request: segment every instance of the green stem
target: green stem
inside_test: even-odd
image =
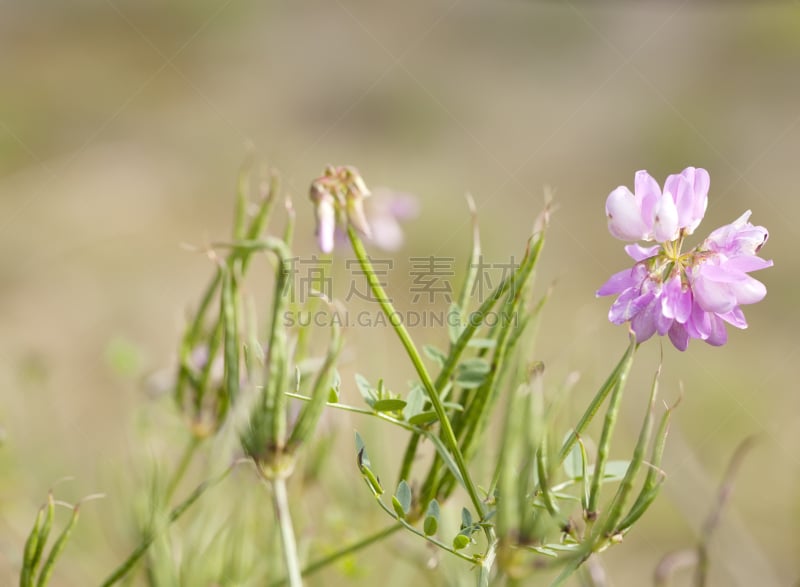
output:
[[[296,543],[288,501],[285,477],[279,476],[268,481],[272,488],[273,503],[278,524],[288,581],[290,587],[302,587],[302,578],[297,551]]]
[[[203,439],[193,434],[183,453],[176,469],[167,487],[164,498],[164,503],[168,506],[178,486],[183,478],[196,451]]]
[[[403,527],[399,522],[390,526],[376,533],[362,539],[309,564],[301,570],[302,577],[306,577],[321,570],[347,556],[355,553],[365,548],[390,536]],[[287,584],[288,579],[284,578],[271,584],[271,587],[282,587]]]
[[[100,587],[110,587],[123,578],[143,556],[159,534],[172,524],[202,496],[207,490],[223,481],[239,462],[237,461],[218,476],[202,483],[193,491],[191,495],[172,510],[164,524],[159,528],[145,536],[140,544],[123,563],[118,566],[102,583]]]
[[[365,274],[371,289],[405,349],[426,391],[439,420],[442,430],[443,441],[451,453],[464,482],[465,487],[475,509],[483,520],[486,514],[485,506],[470,475],[444,407],[433,382],[425,367],[422,359],[408,332],[402,322],[395,319],[397,313],[387,296],[376,275],[362,243],[353,227],[348,226],[348,235],[354,251]]]
[[[608,395],[616,385],[622,373],[627,374],[631,366],[633,358],[633,354],[638,345],[632,335],[630,343],[624,355],[611,374],[598,391],[590,403],[583,415],[562,446],[558,456],[558,464],[562,464],[570,452],[580,436],[588,426],[604,401]]]

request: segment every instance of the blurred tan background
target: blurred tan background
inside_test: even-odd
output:
[[[594,299],[595,288],[628,262],[619,243],[607,234],[603,210],[605,195],[619,184],[631,185],[636,169],[647,168],[659,181],[691,164],[711,173],[710,206],[699,234],[731,221],[747,209],[772,235],[762,254],[776,264],[759,275],[770,291],[764,303],[745,309],[751,326],[719,350],[695,341],[684,355],[665,345],[662,393],[669,402],[685,389],[664,464],[670,476],[663,497],[628,541],[605,557],[613,586],[647,585],[658,559],[669,550],[693,544],[727,461],[742,438],[755,433],[759,441],[745,462],[712,551],[712,585],[793,585],[800,576],[800,401],[798,397],[798,227],[797,166],[800,153],[800,2],[694,2],[356,1],[256,2],[244,0],[0,2],[0,345],[0,584],[13,584],[24,536],[49,487],[65,474],[77,477],[60,491],[66,500],[103,490],[107,500],[88,506],[52,584],[93,585],[129,548],[123,504],[114,494],[130,473],[142,429],[159,425],[140,380],[171,361],[186,307],[195,301],[210,269],[207,260],[180,247],[183,242],[199,246],[229,233],[235,176],[248,142],[281,176],[299,211],[298,253],[314,251],[307,185],[327,163],[358,165],[367,182],[418,195],[423,215],[408,225],[411,244],[397,255],[395,297],[406,305],[408,256],[433,254],[466,258],[470,234],[463,193],[470,190],[479,204],[486,258],[502,261],[521,250],[547,184],[553,188],[558,206],[538,285],[557,284],[540,330],[538,349],[554,385],[573,369],[582,374],[573,409],[594,390],[626,346],[625,332],[605,321],[610,299]],[[411,370],[399,366],[400,348],[385,329],[355,329],[347,333],[352,361],[374,378],[389,371],[400,389]],[[658,362],[659,342],[643,347],[622,416],[626,428],[616,452],[626,456],[643,406],[645,387]],[[420,328],[418,341],[443,343],[445,335]],[[340,422],[348,443],[353,426],[369,427],[346,419]],[[173,460],[180,448],[165,444],[161,456]],[[365,580],[380,576],[367,562]]]

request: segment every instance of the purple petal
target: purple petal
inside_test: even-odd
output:
[[[676,348],[681,351],[685,351],[688,347],[689,338],[689,334],[685,326],[674,321],[668,333],[671,341]]]
[[[657,331],[657,322],[660,315],[660,304],[654,295],[649,304],[641,311],[632,318],[631,323],[631,328],[636,335],[636,340],[640,343],[645,341],[651,337]]]
[[[734,309],[727,313],[719,314],[721,318],[733,326],[740,329],[746,329],[748,325],[741,309],[737,305]]]
[[[723,346],[727,341],[727,332],[724,321],[718,316],[714,314],[709,314],[710,319],[711,329],[708,338],[705,339],[708,344],[715,346]]]
[[[649,247],[644,247],[636,243],[625,245],[624,249],[626,252],[634,261],[639,262],[652,257],[657,254],[660,247],[656,245]]]
[[[628,268],[613,275],[596,291],[596,297],[617,294],[640,283],[641,279],[637,279],[633,268]]]
[[[692,297],[691,290],[687,287],[683,286],[679,275],[674,275],[665,283],[664,292],[662,299],[662,313],[666,316],[674,319],[681,323],[685,323],[688,319],[691,313],[692,305]]]
[[[712,232],[705,242],[705,247],[730,257],[741,255],[755,255],[766,242],[769,235],[765,227],[752,225],[748,220],[751,212],[748,210],[734,222],[719,228]]]
[[[688,234],[692,234],[701,221],[707,208],[710,179],[708,173],[705,169],[697,169],[693,167],[687,167],[678,175],[670,175],[665,182],[665,190],[673,194],[678,212],[679,220],[679,225]]]
[[[697,303],[693,304],[692,313],[685,325],[689,334],[692,338],[707,339],[711,331],[711,325],[709,317],[711,313],[705,312]]]
[[[656,330],[660,336],[665,335],[670,329],[674,321],[673,318],[665,316],[661,310],[659,303],[654,309],[656,316],[655,320],[656,324]]]
[[[740,256],[734,257],[725,262],[725,267],[737,270],[745,273],[759,270],[771,267],[773,266],[773,261],[760,258],[760,257],[748,255],[742,255]]]
[[[701,309],[706,312],[714,312],[723,313],[732,310],[737,304],[737,300],[729,284],[719,282],[705,277],[704,265],[692,281],[691,286],[694,300]]]
[[[723,283],[732,283],[742,281],[748,277],[745,273],[730,268],[727,262],[721,265],[717,265],[709,262],[701,266],[700,270],[704,278],[713,281]]]
[[[647,293],[640,296],[637,288],[630,288],[621,294],[612,305],[609,311],[609,321],[616,324],[622,324],[641,312],[652,300],[655,297],[653,293]]]
[[[655,179],[645,170],[636,171],[634,189],[636,198],[640,206],[641,216],[650,233],[652,229],[654,213],[657,204],[661,196],[661,190]]]

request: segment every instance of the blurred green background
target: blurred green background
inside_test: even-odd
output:
[[[672,402],[685,389],[663,465],[670,475],[663,496],[641,525],[605,558],[614,586],[648,585],[655,564],[667,551],[693,544],[728,459],[743,437],[757,435],[712,548],[712,585],[792,585],[799,578],[800,406],[798,394],[797,220],[800,210],[794,173],[800,156],[800,2],[565,2],[445,0],[404,2],[199,0],[186,2],[76,0],[72,2],[5,0],[0,18],[0,391],[0,585],[14,584],[24,537],[49,487],[63,475],[77,478],[57,491],[66,500],[102,490],[108,498],[88,505],[52,584],[94,585],[132,545],[128,499],[148,453],[168,464],[180,453],[179,423],[158,414],[170,405],[147,396],[141,381],[172,361],[186,307],[195,301],[211,269],[207,259],[180,244],[202,245],[229,233],[235,177],[248,143],[281,174],[299,212],[297,253],[314,252],[307,185],[329,163],[357,165],[368,183],[418,195],[423,215],[408,226],[411,243],[396,256],[395,299],[407,306],[409,256],[467,256],[470,228],[462,194],[469,190],[478,202],[486,257],[500,262],[521,251],[548,184],[558,205],[539,278],[539,289],[556,282],[542,325],[537,349],[554,386],[573,370],[582,373],[571,410],[592,393],[626,345],[625,331],[606,322],[609,299],[594,299],[595,288],[629,261],[606,229],[603,207],[607,193],[645,167],[660,181],[689,165],[707,167],[712,177],[709,211],[698,235],[733,220],[747,208],[772,234],[762,254],[776,264],[759,275],[770,291],[764,303],[746,309],[750,330],[730,332],[730,343],[720,350],[694,341],[686,354],[664,345],[663,398]],[[350,439],[355,426],[380,445],[381,428],[337,413],[330,420],[341,440],[329,486],[308,498],[328,513],[312,529],[313,513],[298,518],[301,536],[316,532],[332,545],[385,524],[357,478]],[[411,375],[388,329],[350,329],[347,367],[374,378],[387,373],[398,390]],[[628,454],[661,349],[654,340],[641,350],[622,416],[619,456]],[[389,577],[377,562],[409,542],[402,536],[361,556],[360,579],[399,585],[437,576],[397,561]],[[444,342],[444,334],[421,328],[414,333],[419,342]],[[343,523],[337,500],[364,517]],[[388,476],[395,470],[396,447],[385,446]],[[344,580],[339,568],[317,584]]]

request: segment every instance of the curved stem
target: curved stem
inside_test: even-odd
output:
[[[483,520],[486,514],[486,509],[466,466],[465,460],[459,448],[454,432],[436,388],[411,337],[402,322],[395,319],[397,312],[385,292],[376,275],[362,243],[355,230],[352,226],[348,226],[348,236],[361,266],[367,278],[370,287],[381,307],[404,347],[425,389],[442,428],[443,441],[452,454],[465,486],[474,507]]]
[[[277,477],[269,481],[272,491],[274,509],[279,528],[289,587],[302,587],[302,578],[297,551],[296,542],[290,513],[286,488],[286,481],[284,477]]]

